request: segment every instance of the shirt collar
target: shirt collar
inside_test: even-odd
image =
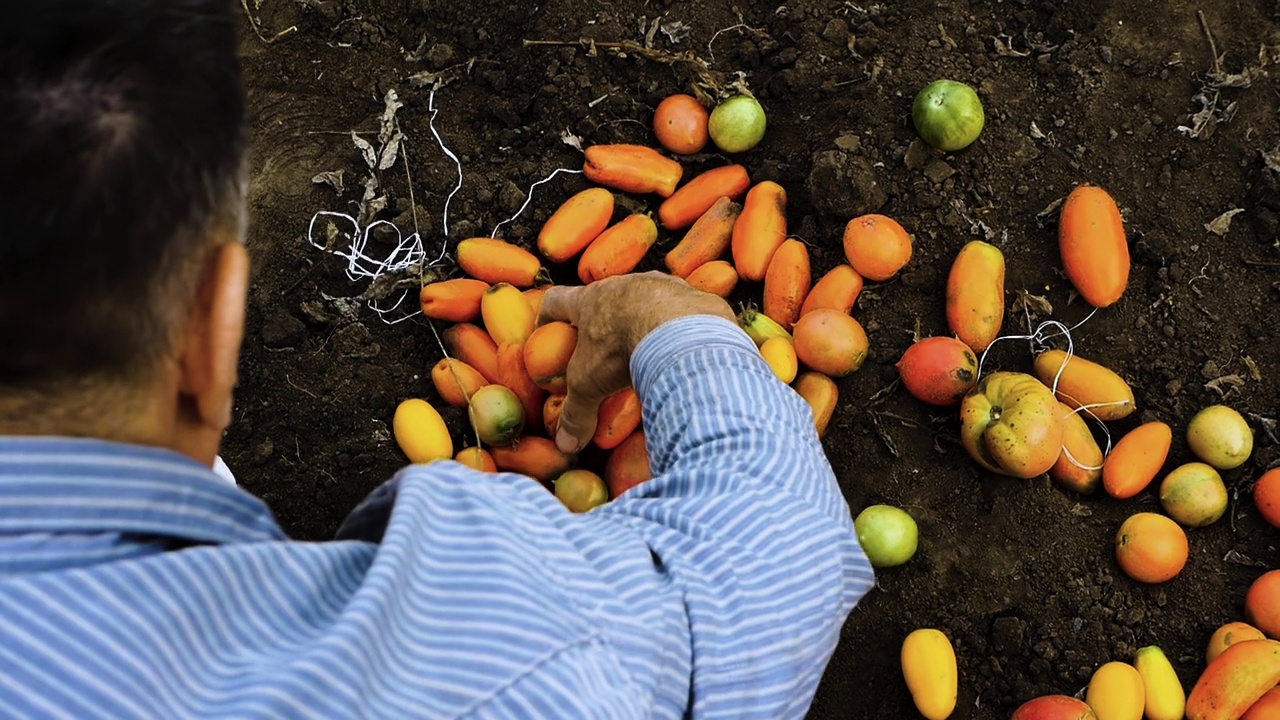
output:
[[[0,437],[0,535],[35,533],[80,533],[109,532],[170,537],[201,543],[259,542],[288,539],[264,502],[217,476],[211,469],[190,458],[170,450],[90,439],[39,437]]]

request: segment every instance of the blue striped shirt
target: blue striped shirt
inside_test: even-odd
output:
[[[804,401],[774,377],[747,336],[727,321],[706,316],[674,320],[647,336],[631,359],[633,378],[642,403],[654,478],[590,513],[572,515],[542,486],[516,474],[483,475],[452,461],[406,468],[356,509],[334,542],[290,542],[262,501],[215,476],[207,467],[168,451],[89,440],[38,438],[0,438],[0,717],[135,718],[796,718],[805,714],[846,617],[874,580]]]

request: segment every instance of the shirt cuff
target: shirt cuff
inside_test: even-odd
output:
[[[675,364],[682,355],[695,350],[705,350],[714,346],[720,346],[732,350],[758,351],[754,342],[736,323],[717,316],[704,314],[684,316],[665,322],[644,337],[634,351],[630,363],[633,384],[641,398],[663,370]]]

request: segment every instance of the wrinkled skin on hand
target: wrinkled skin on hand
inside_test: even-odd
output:
[[[552,287],[544,296],[538,321],[539,325],[554,321],[567,322],[577,327],[579,339],[566,369],[567,394],[559,421],[556,443],[563,452],[578,452],[591,440],[596,428],[599,404],[605,397],[631,385],[629,362],[633,351],[645,336],[666,322],[689,315],[712,315],[734,322],[734,316],[728,303],[718,296],[694,289],[681,279],[658,271],[611,277],[582,286]]]

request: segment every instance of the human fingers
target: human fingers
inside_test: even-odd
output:
[[[558,448],[563,452],[572,454],[578,452],[588,444],[596,432],[600,403],[609,395],[629,385],[625,363],[619,363],[615,357],[595,353],[588,348],[575,352],[566,371],[567,391],[558,421],[556,440]]]
[[[582,294],[585,290],[586,286],[554,286],[547,290],[542,299],[537,325],[542,325],[550,322],[559,321],[575,325],[579,322]]]

